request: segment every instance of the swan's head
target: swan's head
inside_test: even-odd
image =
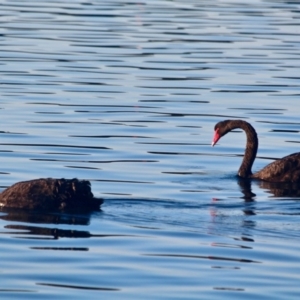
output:
[[[211,145],[213,146],[217,143],[219,139],[225,135],[230,131],[232,130],[230,123],[233,121],[231,120],[224,120],[226,121],[222,121],[216,124],[214,128],[214,134],[213,138],[212,143]]]

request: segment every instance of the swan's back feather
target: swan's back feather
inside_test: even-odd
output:
[[[273,162],[268,165],[261,170],[251,176],[254,178],[258,178],[266,181],[279,182],[283,182],[300,183],[300,153],[296,153],[289,155]]]
[[[28,209],[41,209],[54,210],[61,209],[72,209],[81,208],[89,210],[92,209],[98,209],[104,200],[100,199],[94,198],[91,188],[90,182],[85,180],[71,179],[64,179],[42,178],[41,179],[19,182],[4,190],[0,195],[0,206],[5,207]]]

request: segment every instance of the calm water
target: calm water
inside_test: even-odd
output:
[[[1,189],[19,181],[42,177],[75,177],[92,180],[94,194],[105,199],[102,210],[89,215],[53,214],[12,211],[0,213],[1,238],[0,299],[109,299],[299,299],[300,293],[300,198],[279,195],[274,188],[255,182],[244,184],[235,177],[244,151],[245,137],[242,132],[232,133],[221,140],[215,148],[210,147],[215,123],[226,118],[242,118],[252,123],[259,134],[260,145],[254,171],[277,158],[299,151],[300,77],[300,5],[298,1],[252,1],[250,5],[241,0],[198,1],[194,0],[176,1],[158,0],[131,2],[119,0],[101,1],[5,1],[1,2],[0,26],[0,113]]]

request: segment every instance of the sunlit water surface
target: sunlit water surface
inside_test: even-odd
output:
[[[23,299],[244,299],[300,299],[300,226],[299,222],[300,198],[280,195],[274,188],[255,182],[241,182],[235,177],[245,147],[245,136],[240,130],[225,137],[213,149],[210,145],[215,123],[226,118],[242,118],[252,123],[259,134],[260,145],[254,171],[277,158],[299,151],[300,109],[299,59],[300,47],[300,6],[298,1],[233,1],[160,0],[131,2],[119,0],[101,1],[5,1],[1,2],[0,23],[1,129],[0,136],[1,166],[1,189],[19,181],[41,177],[78,178],[91,180],[94,194],[105,199],[102,210],[89,215],[80,214],[4,211],[0,213],[1,238],[0,298]]]

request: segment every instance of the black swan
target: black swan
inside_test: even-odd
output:
[[[247,140],[246,148],[244,157],[238,172],[238,175],[243,178],[254,178],[264,180],[270,182],[275,182],[296,183],[300,184],[300,152],[289,155],[282,158],[271,163],[265,167],[261,170],[253,174],[251,170],[253,163],[255,159],[258,147],[258,140],[256,132],[254,128],[248,122],[241,120],[226,120],[220,122],[215,125],[212,146],[214,146],[220,138],[228,133],[234,129],[239,128],[246,132]]]
[[[11,208],[53,210],[78,210],[82,211],[99,210],[100,206],[103,202],[103,200],[94,197],[91,188],[90,182],[85,180],[71,179],[63,179],[43,178],[27,181],[19,182],[4,190],[0,195],[0,208]]]

